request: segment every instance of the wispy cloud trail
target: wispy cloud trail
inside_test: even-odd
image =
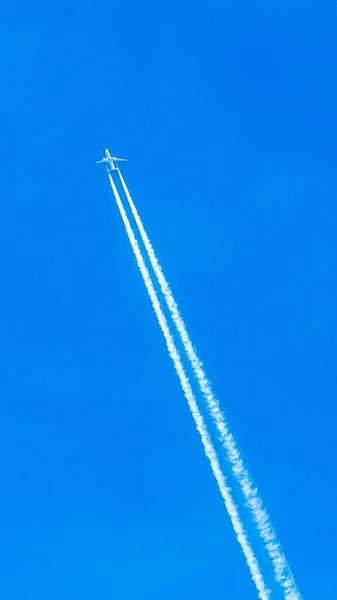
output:
[[[236,441],[228,426],[226,419],[220,408],[219,402],[212,390],[203,368],[202,364],[192,344],[182,317],[168,282],[165,277],[162,269],[124,179],[118,168],[120,180],[149,258],[174,323],[179,334],[186,353],[198,382],[200,389],[205,399],[211,416],[216,424],[222,444],[225,449],[234,474],[239,484],[246,502],[272,563],[276,581],[282,586],[286,600],[300,600],[301,596],[297,589],[296,583],[276,535],[269,516],[247,469],[243,463]]]
[[[235,533],[244,555],[259,596],[260,600],[269,600],[269,591],[266,586],[257,560],[248,540],[235,503],[232,497],[231,491],[227,484],[201,413],[199,409],[192,389],[184,369],[181,358],[175,343],[148,270],[146,266],[138,243],[122,203],[115,184],[109,172],[108,173],[110,184],[139,269],[148,293],[154,311],[166,342],[168,352],[172,360],[191,413],[201,438],[205,453],[210,463],[211,469],[216,480]]]

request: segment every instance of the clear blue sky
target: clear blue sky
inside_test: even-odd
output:
[[[337,131],[336,108],[337,10],[334,2],[214,0],[157,2],[90,0],[60,2],[14,2],[2,7],[0,30],[0,184],[1,188],[0,401],[0,596],[5,600],[94,600],[147,600],[223,598],[254,600],[256,593],[206,461],[127,242],[103,169],[94,164],[106,148],[130,159],[123,171],[144,219],[198,349],[262,493],[305,600],[334,597],[337,522],[336,447],[336,266]]]

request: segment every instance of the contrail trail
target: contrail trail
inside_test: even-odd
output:
[[[243,463],[236,441],[230,430],[225,417],[221,410],[218,400],[212,391],[210,383],[207,378],[200,360],[193,346],[187,331],[186,326],[154,250],[121,172],[117,169],[127,199],[151,263],[172,318],[179,334],[186,353],[205,399],[211,416],[216,424],[222,444],[226,451],[234,474],[239,484],[254,521],[265,546],[267,553],[271,560],[276,581],[282,586],[286,600],[300,600],[301,596],[297,589],[296,583],[276,535],[269,516],[247,469]]]
[[[231,520],[233,528],[244,555],[259,596],[260,600],[269,600],[269,591],[266,586],[257,560],[248,540],[235,503],[232,497],[231,491],[227,484],[201,413],[199,409],[192,389],[184,369],[179,352],[176,346],[151,278],[131,225],[123,206],[115,184],[108,170],[109,181],[120,213],[139,269],[151,301],[152,306],[165,339],[168,351],[173,363],[190,410],[201,438],[205,453],[210,463],[212,471],[217,483],[226,508]]]

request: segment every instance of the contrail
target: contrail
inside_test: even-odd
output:
[[[214,421],[218,430],[222,444],[226,451],[234,474],[239,484],[246,502],[272,563],[276,581],[282,586],[286,600],[300,600],[301,596],[297,589],[296,583],[276,535],[269,516],[247,469],[244,464],[234,437],[230,430],[225,417],[221,410],[218,400],[212,391],[210,383],[207,378],[200,360],[193,346],[187,331],[186,326],[154,250],[121,172],[117,169],[123,188],[149,258],[174,323],[180,336],[184,348],[207,404],[210,414]]]
[[[168,351],[173,363],[190,410],[201,438],[205,453],[210,463],[212,471],[217,483],[226,508],[231,520],[233,528],[244,555],[259,596],[260,600],[269,600],[269,591],[266,586],[257,560],[248,540],[235,503],[232,497],[231,491],[227,484],[203,418],[199,409],[192,389],[184,369],[180,355],[175,343],[148,270],[145,264],[143,256],[129,220],[126,214],[115,184],[108,170],[109,181],[131,245],[136,261],[151,301],[152,306],[165,339]]]

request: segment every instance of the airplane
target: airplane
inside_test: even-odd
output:
[[[115,157],[110,155],[109,149],[105,149],[105,157],[98,161],[96,161],[96,164],[104,163],[108,163],[107,167],[108,171],[117,170],[118,168],[114,163],[117,161],[123,161],[123,162],[127,161],[127,159]]]

